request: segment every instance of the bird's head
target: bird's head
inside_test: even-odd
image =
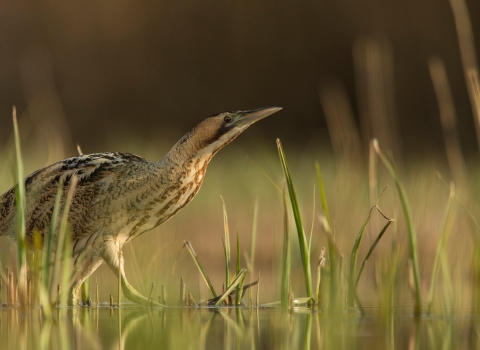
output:
[[[241,111],[233,111],[223,112],[212,116],[204,120],[183,137],[174,147],[188,147],[195,151],[195,156],[212,156],[225,146],[231,142],[251,125],[257,121],[266,117],[282,109],[281,107],[266,107],[253,110]]]

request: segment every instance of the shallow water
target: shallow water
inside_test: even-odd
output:
[[[0,349],[202,349],[390,349],[471,349],[479,346],[480,319],[475,315],[457,316],[453,318],[421,316],[417,321],[412,316],[411,309],[400,308],[383,318],[377,309],[369,308],[362,318],[357,311],[347,314],[330,314],[299,308],[290,313],[279,309],[223,308],[179,308],[149,309],[125,306],[120,309],[107,307],[94,308],[58,309],[54,311],[54,321],[46,322],[38,308],[24,310],[7,308],[0,308]]]

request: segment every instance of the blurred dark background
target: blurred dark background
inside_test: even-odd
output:
[[[17,105],[20,117],[33,121],[35,127],[50,124],[73,145],[78,142],[86,153],[105,151],[105,139],[127,134],[173,142],[205,117],[221,111],[248,109],[271,105],[284,106],[284,111],[257,125],[249,137],[242,138],[245,142],[261,135],[273,143],[276,136],[301,150],[315,144],[330,145],[327,123],[319,92],[324,87],[336,86],[343,92],[364,145],[372,135],[365,131],[361,119],[368,109],[362,107],[363,89],[369,80],[362,81],[362,51],[368,59],[369,41],[380,54],[386,94],[377,97],[388,100],[387,117],[392,118],[402,152],[420,154],[445,153],[438,105],[427,63],[432,56],[438,56],[444,63],[453,96],[462,148],[467,155],[477,155],[474,123],[452,10],[448,0],[282,1],[140,1],[125,0],[117,1],[19,1],[5,0],[0,2],[0,146],[5,144],[12,132],[11,105]],[[480,49],[480,1],[466,1],[470,15],[475,47]],[[66,155],[75,155],[75,149],[71,146]]]

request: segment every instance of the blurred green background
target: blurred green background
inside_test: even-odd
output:
[[[325,111],[319,98],[319,88],[337,84],[343,88],[365,145],[373,132],[360,120],[371,112],[363,95],[367,82],[362,76],[362,51],[365,42],[378,43],[384,63],[377,63],[387,80],[382,98],[388,102],[388,113],[399,136],[398,145],[405,152],[443,154],[442,138],[436,98],[428,70],[427,60],[437,54],[444,62],[455,100],[462,145],[467,153],[477,153],[473,124],[452,11],[448,0],[364,1],[245,1],[239,2],[209,1],[84,1],[80,2],[3,0],[0,4],[0,146],[12,132],[10,107],[16,104],[22,115],[26,113],[38,123],[50,120],[69,143],[68,156],[75,154],[72,145],[78,142],[86,153],[105,151],[106,139],[117,138],[122,132],[172,142],[204,118],[220,111],[248,109],[271,105],[281,105],[286,109],[268,122],[260,124],[239,142],[249,142],[263,136],[271,140],[277,137],[292,141],[299,150],[314,144],[329,146]],[[476,46],[480,46],[480,2],[473,0],[467,2]]]

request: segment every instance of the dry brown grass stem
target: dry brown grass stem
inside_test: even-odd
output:
[[[371,139],[369,146],[369,166],[368,170],[369,192],[369,200],[370,208],[377,204],[379,199],[378,192],[378,158],[374,146],[374,139]],[[367,233],[367,237],[371,243],[370,232],[379,232],[379,221],[377,215],[370,220],[369,226],[370,230]],[[375,256],[372,258],[375,259]]]
[[[358,161],[360,157],[361,143],[360,136],[355,122],[354,117],[347,93],[342,85],[337,82],[333,82],[322,85],[319,90],[319,95],[326,119],[330,137],[336,158],[349,162]]]
[[[28,276],[27,279],[27,306],[31,306],[32,296],[32,280],[30,276]]]
[[[77,144],[76,148],[77,146],[77,151],[80,156],[84,155],[83,154],[83,152],[81,148],[80,144],[77,143]]]
[[[326,262],[325,251],[326,251],[325,247],[322,247],[319,257],[319,259],[317,267],[317,275],[316,288],[317,286],[316,293],[316,304],[319,308],[320,307],[321,303],[321,271],[325,266]]]
[[[478,75],[478,69],[471,69],[467,72],[468,78],[468,83],[472,90],[471,99],[472,97],[472,106],[474,117],[477,123],[476,123],[479,127],[476,131],[480,130],[480,83]],[[480,137],[477,132],[477,137],[479,144],[480,149]]]
[[[198,305],[190,292],[188,294],[188,304],[189,306],[193,306],[198,307]]]
[[[446,153],[450,171],[455,182],[459,186],[463,188],[466,183],[466,175],[464,159],[462,152],[458,135],[455,107],[448,79],[445,67],[443,61],[438,57],[433,57],[429,59],[428,64],[432,81],[438,102],[442,129],[445,142]]]
[[[15,303],[15,291],[14,280],[14,276],[13,272],[9,271],[9,269],[7,266],[7,305],[9,306],[13,306]]]
[[[98,276],[96,279],[96,305],[98,308],[99,304],[99,291],[98,280]]]
[[[391,150],[395,158],[400,159],[401,146],[395,113],[394,88],[394,76],[393,55],[391,45],[387,39],[380,37],[367,37],[356,41],[354,45],[353,52],[359,108],[359,115],[361,123],[363,140],[369,140],[376,137],[385,148]]]
[[[57,295],[56,300],[57,300],[56,304],[59,305],[60,305],[60,298],[61,290],[61,286],[59,283],[57,286]]]
[[[472,27],[469,12],[465,0],[450,0],[450,3],[455,21],[456,28],[462,63],[473,114],[477,137],[478,148],[480,149],[480,109],[477,97],[475,93],[475,75],[478,71],[478,66]]]
[[[183,275],[180,280],[180,291],[179,302],[179,306],[184,306],[185,304],[185,285],[183,277]]]

